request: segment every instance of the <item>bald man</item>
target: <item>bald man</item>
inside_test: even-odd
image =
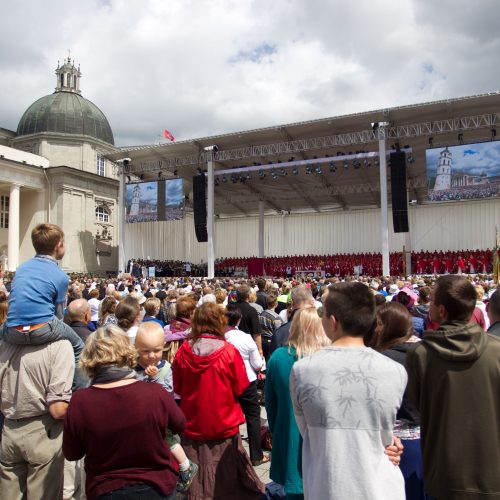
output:
[[[91,314],[89,304],[86,299],[81,298],[72,301],[68,306],[68,311],[67,313],[70,327],[74,330],[84,343],[89,335],[92,333],[88,326]]]

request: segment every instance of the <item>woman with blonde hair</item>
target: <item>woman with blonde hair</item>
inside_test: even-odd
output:
[[[304,499],[300,466],[301,446],[300,434],[295,419],[290,395],[289,380],[292,367],[296,361],[317,351],[331,344],[323,329],[322,323],[315,306],[306,306],[295,313],[292,321],[288,346],[280,347],[272,354],[267,365],[265,391],[265,403],[269,425],[273,440],[273,446],[271,460],[270,478],[277,483],[283,485],[288,499]]]
[[[64,423],[63,452],[67,460],[74,461],[85,456],[86,494],[88,499],[110,500],[118,497],[123,499],[146,498],[153,500],[174,500],[176,493],[176,483],[178,476],[174,459],[165,440],[167,428],[173,433],[180,433],[186,425],[184,416],[171,397],[160,384],[143,382],[136,379],[133,368],[136,364],[137,352],[126,335],[119,327],[108,325],[89,335],[79,364],[92,381],[89,388],[79,390],[73,394]]]

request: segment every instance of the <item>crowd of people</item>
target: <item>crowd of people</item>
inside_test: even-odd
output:
[[[4,419],[0,445],[0,498],[71,499],[78,493],[80,499],[174,499],[179,492],[191,499],[352,499],[395,500],[500,498],[500,370],[500,295],[488,275],[459,275],[392,277],[374,276],[257,278],[140,277],[128,274],[101,280],[88,275],[69,278],[56,264],[64,255],[64,234],[56,225],[40,224],[31,233],[36,256],[20,266],[11,282],[0,286],[0,412]],[[264,450],[261,425],[262,404],[266,410],[273,451]],[[270,461],[271,486],[263,484],[254,468]],[[243,445],[240,426],[246,423],[248,454]]]
[[[291,277],[303,272],[312,274],[318,271],[326,277],[343,277],[353,275],[359,275],[378,276],[382,275],[382,257],[380,253],[358,253],[360,254],[305,255],[278,257],[274,256],[263,258],[263,264],[266,275],[277,277]],[[411,253],[411,264],[413,274],[480,273],[486,274],[492,272],[494,261],[494,253],[491,249],[481,250],[477,249],[473,250],[466,249],[462,251],[420,251]],[[216,276],[246,276],[250,258],[220,258],[215,263]],[[392,252],[389,257],[390,275],[397,276],[410,273],[406,270],[405,257],[402,252]]]

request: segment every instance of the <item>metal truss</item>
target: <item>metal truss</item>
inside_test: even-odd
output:
[[[316,138],[293,140],[284,142],[251,146],[219,151],[215,153],[203,151],[196,154],[181,156],[168,159],[167,158],[136,164],[131,163],[123,168],[124,174],[134,174],[152,171],[171,170],[176,168],[203,164],[207,162],[211,153],[215,162],[223,162],[239,160],[255,159],[272,156],[295,154],[307,151],[321,150],[372,143],[379,140],[379,130],[365,130]],[[425,122],[416,124],[392,126],[385,127],[386,139],[400,139],[443,134],[453,132],[476,130],[500,125],[500,112],[480,115]]]

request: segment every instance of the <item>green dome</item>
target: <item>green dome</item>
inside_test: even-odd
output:
[[[112,131],[108,121],[100,109],[90,101],[84,98],[79,94],[74,92],[56,91],[55,93],[42,97],[32,104],[24,113],[17,127],[17,135],[21,136],[46,132],[89,136],[114,145],[114,140]]]

